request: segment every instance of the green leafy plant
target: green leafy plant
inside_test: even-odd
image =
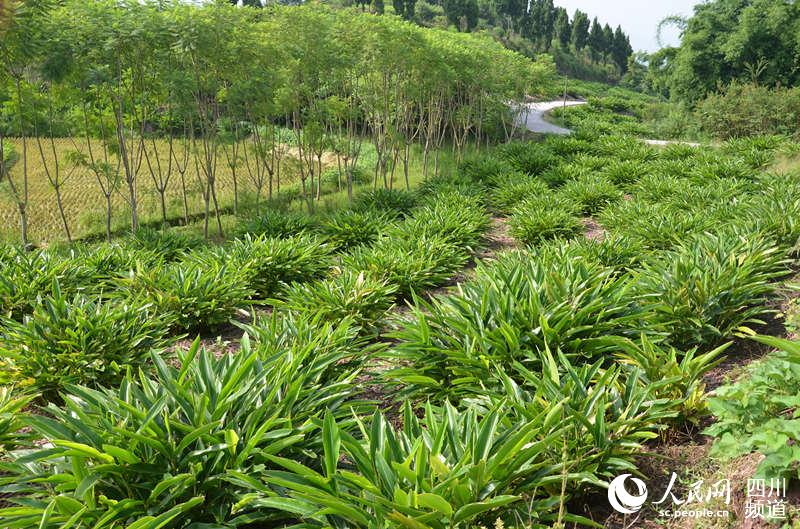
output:
[[[253,291],[249,285],[246,270],[238,268],[232,263],[204,262],[188,260],[149,269],[137,269],[121,283],[120,288],[115,294],[115,299],[133,299],[152,306],[156,314],[172,319],[174,329],[179,331],[196,332],[215,329],[229,321],[237,310],[245,308],[250,304]]]
[[[507,256],[490,265],[478,265],[474,279],[461,285],[454,295],[438,297],[428,302],[417,300],[410,313],[394,322],[396,329],[388,335],[397,342],[387,354],[407,364],[390,372],[389,377],[404,384],[409,394],[440,399],[480,394],[499,385],[497,372],[512,372],[516,363],[535,370],[540,362],[539,352],[547,347],[561,350],[570,357],[597,359],[616,347],[607,341],[608,336],[625,336],[635,329],[641,314],[635,304],[628,278],[583,257],[575,249],[562,253],[536,254],[521,252]]]
[[[372,210],[360,211],[345,210],[331,215],[321,221],[319,229],[324,238],[335,248],[340,251],[345,251],[360,245],[367,245],[372,243],[377,239],[379,234],[389,226],[392,221],[386,214]]]
[[[403,217],[409,215],[417,203],[417,199],[415,195],[409,191],[390,189],[369,189],[371,190],[362,191],[357,194],[354,200],[354,209],[361,211],[376,211],[397,217]]]
[[[59,394],[67,384],[80,384],[94,387],[115,385],[122,377],[127,366],[139,367],[148,358],[151,351],[165,348],[168,344],[166,336],[172,322],[169,315],[156,314],[152,306],[136,303],[118,304],[103,302],[80,296],[70,301],[61,293],[58,283],[54,283],[52,295],[45,298],[23,322],[5,321],[4,339],[0,349],[7,362],[3,369],[3,378],[38,394],[47,401],[60,401]]]
[[[502,178],[490,192],[490,202],[493,208],[498,212],[506,214],[510,213],[517,204],[529,197],[541,196],[550,192],[548,185],[540,179],[517,173],[513,173]]]
[[[0,458],[4,458],[7,451],[15,448],[19,445],[25,443],[27,436],[20,431],[23,425],[20,420],[21,411],[31,402],[32,398],[30,395],[22,395],[12,386],[0,386]],[[0,366],[4,366],[1,362]]]
[[[716,421],[703,432],[716,438],[710,454],[714,457],[728,460],[755,452],[764,456],[756,471],[756,477],[797,479],[800,460],[798,445],[800,441],[800,364],[800,347],[797,342],[769,336],[754,336],[753,339],[775,349],[769,356],[746,367],[740,379],[716,389],[712,397],[708,401],[708,407]]]
[[[539,143],[529,142],[525,143],[521,142],[513,142],[502,145],[498,149],[498,153],[501,158],[505,160],[516,170],[529,175],[538,175],[558,163],[558,158],[554,156],[548,145]]]
[[[393,230],[386,231],[388,236],[407,237],[407,233],[417,237],[429,236],[442,238],[452,243],[457,247],[467,251],[474,251],[480,246],[484,235],[491,223],[481,196],[465,195],[459,192],[449,191],[429,196],[428,204],[417,210],[414,216],[401,223]]]
[[[735,233],[723,233],[719,235],[706,234],[693,237],[671,251],[666,252],[643,265],[643,270],[637,277],[637,290],[647,300],[646,309],[655,321],[660,321],[668,332],[671,343],[677,347],[709,346],[729,338],[734,331],[742,326],[760,322],[759,317],[770,310],[764,306],[765,298],[776,289],[772,282],[787,272],[787,264],[779,248],[767,239],[756,237],[745,238]]]
[[[575,235],[584,229],[577,216],[578,211],[572,203],[558,197],[545,195],[545,196],[529,198],[522,201],[514,208],[509,222],[511,234],[520,241],[530,244],[535,244],[548,239],[563,237],[567,238]]]
[[[189,256],[189,260],[208,263],[235,268],[246,284],[260,299],[275,298],[289,283],[310,281],[324,276],[333,265],[333,255],[332,248],[320,239],[309,235],[300,235],[281,238],[254,237],[248,236],[234,241],[226,247],[214,249],[206,253],[196,253]]]
[[[314,229],[314,222],[309,216],[298,213],[289,213],[276,210],[269,210],[258,215],[243,220],[237,229],[237,233],[243,236],[250,234],[255,237],[263,236],[268,238],[273,237],[286,237],[295,236]]]
[[[178,259],[188,250],[196,249],[201,247],[206,243],[201,239],[172,229],[158,230],[147,228],[141,228],[134,234],[126,239],[125,243],[130,249],[137,250],[147,250],[155,252],[166,261],[173,261]]]
[[[217,358],[209,351],[199,351],[199,340],[189,350],[178,353],[178,366],[170,366],[158,354],[151,354],[154,375],[128,373],[117,390],[95,390],[79,386],[69,386],[64,407],[49,406],[46,415],[28,414],[20,419],[49,445],[16,455],[2,466],[0,491],[12,493],[5,500],[15,506],[0,509],[0,517],[7,528],[93,526],[149,528],[162,527],[234,527],[276,520],[276,514],[266,505],[243,505],[243,492],[265,472],[271,456],[304,460],[304,449],[319,445],[322,410],[338,418],[350,412],[336,405],[352,391],[353,374],[334,380],[321,376],[338,358],[335,353],[318,353],[312,346],[262,355],[244,339],[240,353]]]
[[[619,340],[619,350],[614,356],[622,363],[635,366],[641,370],[643,383],[652,389],[654,398],[665,399],[681,410],[676,420],[683,422],[689,420],[695,422],[706,412],[706,394],[703,376],[723,360],[722,353],[732,344],[730,342],[700,355],[695,347],[683,353],[672,347],[661,347],[643,336],[638,342],[627,340]]]
[[[372,248],[357,248],[348,255],[343,257],[342,266],[356,273],[363,273],[371,277],[385,282],[396,287],[396,296],[402,299],[408,299],[415,293],[443,284],[465,265],[468,258],[468,253],[441,236],[427,235],[417,238],[404,239],[390,235],[381,239]]]
[[[585,176],[567,183],[559,190],[566,199],[576,205],[579,211],[586,215],[593,215],[598,213],[610,204],[622,198],[622,193],[612,181],[603,177]]]
[[[372,333],[380,321],[391,307],[398,287],[388,284],[386,280],[376,279],[361,272],[357,273],[349,270],[344,270],[339,274],[325,280],[308,283],[295,283],[286,289],[285,300],[275,300],[275,306],[292,311],[305,312],[323,321],[336,322],[349,318],[365,333]]]
[[[75,293],[82,284],[80,277],[81,267],[71,266],[70,261],[41,250],[36,250],[28,252],[22,249],[14,248],[8,252],[2,263],[3,269],[0,275],[0,314],[21,321],[25,314],[30,314],[38,304],[42,294],[50,291],[54,282],[59,282],[65,294]]]

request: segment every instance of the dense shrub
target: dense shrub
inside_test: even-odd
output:
[[[715,137],[723,139],[764,134],[780,134],[793,135],[797,134],[797,124],[800,117],[800,90],[793,88],[777,88],[734,82],[709,96],[698,104],[696,113],[704,130]]]
[[[3,340],[0,350],[9,363],[2,368],[5,383],[11,382],[28,388],[50,401],[59,400],[59,393],[67,384],[79,384],[95,387],[116,384],[123,375],[127,366],[138,367],[147,359],[151,350],[163,348],[169,345],[166,336],[172,322],[169,315],[155,314],[152,306],[136,304],[117,304],[101,302],[80,296],[70,301],[61,292],[56,282],[51,296],[45,297],[24,322],[6,321]]]

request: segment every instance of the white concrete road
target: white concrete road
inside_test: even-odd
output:
[[[561,100],[557,101],[539,102],[525,104],[518,116],[518,126],[524,126],[530,131],[535,133],[567,135],[571,134],[571,130],[552,124],[546,120],[546,114],[554,109],[585,104],[585,101],[573,100]],[[646,139],[641,140],[649,145],[664,146],[675,143],[687,145],[698,148],[701,144],[694,142],[673,141]]]

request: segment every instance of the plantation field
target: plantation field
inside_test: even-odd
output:
[[[74,236],[101,235],[105,229],[106,202],[95,173],[88,167],[70,161],[70,153],[78,152],[88,157],[88,148],[83,138],[59,138],[55,140],[55,156],[48,138],[41,138],[43,155],[35,138],[28,138],[28,150],[30,235],[36,241],[64,240],[63,225],[56,204],[56,193],[48,179],[45,166],[54,173],[57,159],[64,182],[63,197],[65,213]],[[189,215],[196,216],[204,211],[203,195],[206,183],[202,170],[196,166],[194,156],[184,159],[183,145],[176,139],[175,154],[181,167],[185,167],[184,178]],[[143,158],[138,176],[137,198],[143,223],[160,223],[162,217],[160,197],[145,160]],[[233,172],[221,148],[215,174],[220,208],[233,212],[234,200]],[[15,202],[7,183],[0,182],[0,219],[5,227],[1,232],[9,242],[17,238],[19,220]],[[166,190],[168,219],[176,221],[184,217],[183,189],[179,171],[173,159],[171,174]],[[123,230],[130,224],[130,208],[127,197],[127,185],[121,173],[118,189],[112,196],[112,221],[115,231]],[[243,208],[253,207],[256,189],[248,173],[242,153],[246,145],[240,144],[236,165],[238,194]],[[297,183],[296,149],[286,146],[287,155],[280,181],[281,190],[292,195],[298,194]],[[159,164],[166,174],[170,159],[167,140],[156,140],[155,147],[148,139],[148,150],[153,167]],[[21,179],[22,163],[20,159],[11,171],[12,178]],[[336,163],[334,154],[327,154],[324,159],[324,168],[333,167]],[[19,154],[23,152],[21,139],[7,139]],[[101,156],[103,151],[100,141],[93,141],[94,156]],[[116,158],[112,157],[110,164],[116,168]],[[265,201],[267,191],[265,186],[261,199]],[[277,179],[273,191],[278,194]]]
[[[13,506],[0,509],[5,528],[91,526],[102,519],[139,528],[167,520],[165,527],[276,525],[383,527],[550,527],[565,523],[591,526],[593,513],[607,511],[604,487],[618,474],[634,472],[651,452],[680,450],[672,440],[678,432],[716,419],[706,431],[714,458],[737,458],[754,451],[769,456],[758,472],[784,474],[800,460],[757,435],[772,410],[784,405],[798,382],[792,367],[798,346],[767,336],[754,339],[785,351],[752,372],[757,381],[780,369],[786,394],[753,406],[730,407],[723,397],[757,391],[745,381],[706,393],[722,362],[736,362],[754,333],[774,331],[763,325],[794,273],[800,227],[800,175],[793,168],[794,144],[778,136],[732,141],[713,148],[651,147],[628,135],[597,133],[588,120],[572,136],[506,144],[465,157],[454,173],[425,181],[415,190],[360,189],[352,206],[317,215],[271,210],[231,223],[230,240],[214,244],[179,230],[145,231],[113,242],[24,252],[2,249],[0,383],[5,385],[0,412],[0,442],[4,448],[0,488]],[[698,469],[676,467],[685,493]],[[47,416],[15,411],[30,404],[47,407]],[[791,439],[792,425],[768,423]],[[644,510],[644,523],[659,519],[656,510]],[[745,415],[751,422],[744,433],[737,428]],[[785,324],[796,331],[796,315]]]

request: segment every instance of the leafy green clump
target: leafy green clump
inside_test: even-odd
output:
[[[779,248],[768,240],[760,237],[745,238],[735,233],[724,233],[719,235],[706,234],[690,238],[671,251],[664,253],[644,264],[642,272],[637,277],[637,291],[647,300],[646,309],[652,315],[651,320],[660,322],[668,332],[670,342],[677,347],[708,347],[730,338],[733,332],[741,326],[760,322],[759,317],[770,311],[764,305],[765,298],[775,290],[774,281],[786,273],[788,264]]]
[[[179,259],[186,251],[197,249],[205,245],[205,240],[172,229],[164,230],[156,230],[148,228],[141,228],[133,235],[126,239],[125,243],[127,247],[133,250],[142,250],[154,252],[166,261],[173,261]]]
[[[418,238],[406,238],[400,233],[393,233],[381,239],[371,248],[358,248],[343,258],[342,265],[357,274],[362,272],[370,277],[383,281],[396,287],[396,296],[401,299],[409,299],[415,293],[421,293],[424,289],[436,287],[444,283],[465,265],[469,253],[440,236],[424,235]]]
[[[347,210],[332,214],[321,221],[319,230],[323,237],[335,248],[340,251],[345,251],[361,245],[367,245],[372,243],[377,239],[379,234],[389,226],[392,221],[386,214],[372,210],[360,211]]]
[[[351,320],[366,333],[373,332],[392,305],[398,287],[383,280],[374,278],[363,273],[344,270],[341,274],[325,280],[309,283],[295,283],[287,288],[285,299],[276,302],[276,306],[298,313],[306,313],[325,322],[337,322],[347,319]]]
[[[521,202],[513,209],[509,224],[512,236],[525,243],[534,244],[550,239],[563,237],[567,238],[575,235],[582,231],[583,227],[577,215],[578,211],[573,204],[561,198],[550,195],[546,196],[529,198]]]
[[[241,222],[237,229],[237,233],[242,236],[250,234],[255,237],[261,236],[268,237],[287,237],[294,236],[313,229],[314,225],[313,221],[306,215],[295,213],[288,213],[276,210],[268,210],[267,212],[245,219]]]
[[[411,192],[402,190],[388,189],[373,189],[364,191],[358,193],[354,200],[354,209],[361,211],[378,211],[396,217],[404,217],[411,213],[417,202],[417,197]]]
[[[413,234],[417,237],[429,236],[434,237],[439,237],[466,251],[476,250],[481,244],[484,234],[490,226],[490,219],[483,204],[483,200],[481,196],[465,195],[459,192],[451,191],[431,195],[428,199],[428,204],[420,208],[415,215],[399,225],[394,233],[399,237],[403,237],[404,232]]]
[[[764,359],[749,365],[739,380],[716,389],[713,397],[708,400],[708,408],[717,420],[703,432],[716,438],[710,454],[725,461],[755,452],[765,456],[757,468],[756,477],[797,479],[800,454],[796,448],[800,440],[800,396],[800,347],[797,342],[766,336],[755,336],[754,339],[777,350]]]
[[[500,146],[497,150],[499,156],[509,164],[517,171],[534,176],[540,174],[558,163],[558,159],[546,144],[530,142],[513,142]]]
[[[5,384],[10,382],[29,389],[49,401],[60,401],[59,393],[69,384],[80,384],[94,387],[116,385],[129,365],[137,369],[149,356],[150,351],[165,348],[168,344],[167,333],[172,322],[170,315],[156,314],[152,306],[140,304],[116,304],[98,301],[81,296],[69,301],[61,292],[56,282],[51,296],[45,298],[23,322],[5,321],[4,339],[0,350],[7,361],[2,370]]]
[[[578,251],[570,250],[539,253],[519,252],[508,255],[489,265],[478,265],[475,279],[461,285],[457,293],[435,298],[428,302],[419,301],[408,316],[397,321],[397,330],[390,334],[397,341],[392,353],[408,365],[393,372],[393,378],[407,384],[410,394],[441,398],[459,398],[500,385],[499,372],[513,373],[516,364],[538,369],[540,351],[561,349],[567,355],[590,359],[601,358],[610,346],[603,341],[612,336],[624,336],[635,331],[640,312],[634,302],[629,279],[584,258]]]
[[[582,214],[589,215],[593,215],[598,213],[614,202],[622,199],[622,193],[612,181],[603,177],[589,176],[585,176],[567,183],[562,187],[560,191],[566,199],[575,205]]]
[[[248,283],[245,271],[230,263],[208,262],[199,262],[190,260],[148,269],[138,269],[122,282],[114,298],[126,300],[138,300],[153,307],[155,314],[172,320],[174,331],[197,332],[216,329],[230,321],[237,309],[243,309],[249,305],[253,292]]]
[[[322,277],[333,265],[332,248],[320,239],[309,235],[300,235],[283,238],[253,237],[249,236],[234,241],[227,247],[193,255],[190,260],[217,266],[225,266],[234,267],[245,283],[261,299],[274,298],[290,283],[308,281]]]
[[[549,193],[549,188],[547,184],[539,178],[526,175],[519,173],[514,173],[509,175],[505,175],[502,180],[498,181],[490,193],[490,203],[493,208],[500,213],[507,214],[511,212],[516,205],[527,198],[541,196]]]
[[[217,358],[209,351],[198,351],[198,341],[187,351],[178,353],[178,366],[171,366],[155,353],[150,358],[154,366],[154,375],[129,373],[117,389],[94,390],[78,386],[69,386],[63,408],[49,405],[45,415],[33,413],[20,418],[48,447],[33,447],[29,454],[20,453],[5,464],[0,485],[14,490],[5,500],[14,506],[0,510],[4,526],[10,529],[30,528],[45,518],[51,526],[65,526],[68,520],[86,527],[100,523],[130,527],[158,527],[160,521],[174,527],[220,527],[273,522],[277,514],[266,504],[250,504],[244,494],[266,474],[271,457],[306,459],[304,452],[320,446],[319,419],[324,411],[339,419],[348,416],[352,410],[340,404],[352,395],[354,374],[331,376],[329,368],[342,358],[338,353],[316,351],[312,344],[283,351],[253,349],[245,338],[240,353]]]

